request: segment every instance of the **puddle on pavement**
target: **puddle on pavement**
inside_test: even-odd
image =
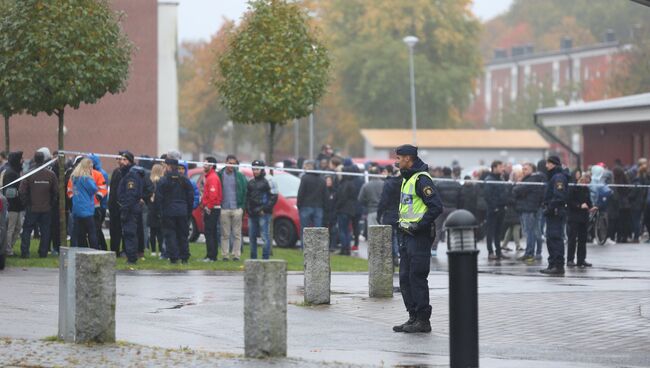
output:
[[[198,304],[189,298],[157,298],[157,300],[164,302],[170,302],[175,304],[169,307],[163,307],[159,308],[154,311],[148,313],[155,314],[159,313],[165,310],[169,310],[180,309],[189,306],[193,306]]]

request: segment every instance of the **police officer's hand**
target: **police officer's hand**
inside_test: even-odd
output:
[[[415,233],[417,229],[417,224],[409,222],[400,222],[399,224],[399,228],[402,232],[412,236],[414,236]]]

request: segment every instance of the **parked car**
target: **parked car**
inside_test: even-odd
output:
[[[300,223],[298,211],[296,204],[298,191],[300,180],[295,176],[283,171],[275,170],[272,180],[276,183],[279,191],[278,200],[273,210],[272,221],[273,238],[278,246],[283,247],[294,247],[299,239]],[[190,233],[189,237],[190,241],[196,241],[200,234],[204,233],[203,213],[200,207],[193,211],[190,227]],[[188,173],[190,179],[194,182],[202,189],[203,185],[204,173],[202,168],[190,169]],[[239,169],[249,181],[253,176],[251,168],[243,167]],[[243,227],[243,234],[248,236],[248,216],[244,212]]]

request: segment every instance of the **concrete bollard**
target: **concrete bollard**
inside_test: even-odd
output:
[[[331,271],[330,265],[329,242],[329,232],[327,228],[317,227],[319,228],[305,228],[303,237],[304,239],[304,302],[310,304],[330,304],[330,299]]]
[[[115,252],[100,251],[87,248],[75,248],[61,247],[59,261],[59,326],[58,337],[66,342],[79,343],[86,343],[90,342],[103,343],[115,342],[115,323],[116,289],[115,267],[116,261]]]
[[[245,346],[245,356],[251,358],[286,357],[287,353],[287,262],[283,260],[245,260],[244,332]]]
[[[368,228],[369,239],[368,244],[368,259],[369,281],[369,296],[380,298],[393,296],[393,277],[392,248],[392,228],[388,225],[373,225]]]

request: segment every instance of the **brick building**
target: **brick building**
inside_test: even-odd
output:
[[[176,69],[176,15],[178,3],[153,0],[111,0],[112,8],[126,13],[121,25],[135,46],[128,85],[125,91],[116,95],[107,95],[93,105],[82,105],[77,111],[69,107],[65,112],[65,149],[87,152],[114,153],[122,149],[131,149],[134,153],[154,155],[166,150],[178,148],[178,121]],[[55,151],[57,144],[57,117],[41,114],[35,117],[28,115],[13,116],[10,121],[11,149],[24,151],[24,157],[29,158],[38,147],[46,146]],[[0,135],[4,143],[4,129]]]
[[[620,159],[624,164],[631,164],[641,157],[650,157],[650,93],[641,94],[599,101],[590,102],[561,107],[541,109],[536,112],[536,119],[545,129],[569,128],[578,130],[580,139],[574,146],[574,153],[580,156],[579,162],[585,167],[600,162],[604,162],[612,168],[616,159]]]
[[[542,89],[558,92],[571,86],[577,89],[572,96],[572,101],[591,101],[606,98],[605,84],[610,68],[620,56],[621,51],[627,47],[616,40],[613,32],[609,32],[602,43],[589,46],[573,48],[571,39],[561,39],[559,51],[535,53],[532,45],[515,46],[509,52],[503,49],[495,50],[494,58],[485,64],[483,77],[477,81],[471,104],[465,114],[467,120],[472,121],[479,127],[498,127],[502,114],[508,106],[520,97],[531,83],[535,83]]]

